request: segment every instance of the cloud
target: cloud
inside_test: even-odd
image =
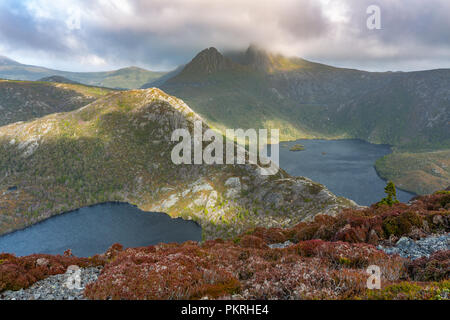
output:
[[[206,47],[215,46],[222,50],[243,49],[250,43],[256,43],[269,49],[328,63],[374,70],[399,69],[406,70],[439,67],[450,67],[450,2],[446,0],[319,0],[214,0],[64,0],[60,1],[42,0],[3,0],[0,4],[0,39],[4,55],[10,53],[30,61],[46,61],[51,64],[75,70],[80,69],[96,70],[116,66],[139,65],[154,69],[168,69],[189,61],[195,53]],[[370,30],[366,27],[367,7],[374,4],[381,8],[382,30]]]

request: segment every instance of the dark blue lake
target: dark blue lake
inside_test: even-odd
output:
[[[158,213],[144,212],[129,204],[108,203],[82,209],[56,216],[25,229],[0,237],[0,252],[14,253],[19,256],[27,255],[36,253],[61,254],[66,250],[70,248],[75,256],[86,257],[105,252],[113,243],[120,243],[125,247],[134,247],[154,245],[159,243],[184,242],[189,240],[201,241],[201,228],[196,222],[179,219],[172,219],[164,213]]]
[[[281,142],[280,147],[280,167],[293,176],[305,176],[324,185],[333,193],[353,200],[362,205],[370,205],[381,200],[385,196],[384,189],[386,182],[378,176],[374,167],[375,161],[392,152],[389,145],[376,145],[360,140],[300,140],[293,142]],[[397,189],[397,197],[399,201],[406,202],[412,198],[414,194]],[[304,145],[305,150],[294,152],[289,149],[296,144]]]

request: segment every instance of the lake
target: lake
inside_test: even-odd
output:
[[[0,237],[0,252],[14,253],[19,256],[27,255],[36,253],[59,254],[70,248],[75,256],[86,257],[105,252],[113,243],[119,243],[126,247],[148,246],[160,243],[183,242],[190,240],[201,241],[201,228],[196,222],[179,219],[172,219],[167,215],[163,213],[144,212],[132,205],[121,203],[107,203],[89,207],[82,208],[78,210],[53,217],[25,229]]]
[[[290,174],[296,176],[305,176],[324,185],[333,193],[353,200],[362,205],[370,205],[381,200],[385,196],[384,189],[386,182],[378,176],[374,166],[376,160],[392,152],[389,145],[376,145],[360,140],[300,140],[293,142],[280,142],[280,167]],[[397,197],[399,201],[406,202],[412,198],[414,194],[397,189]],[[290,148],[299,143],[306,148],[302,151],[290,151]]]

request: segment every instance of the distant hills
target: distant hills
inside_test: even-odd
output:
[[[113,88],[128,89],[138,88],[147,83],[157,79],[165,74],[164,72],[155,72],[136,67],[129,67],[113,71],[101,72],[70,72],[50,69],[42,67],[22,64],[6,57],[0,55],[0,78],[15,80],[24,80],[35,81],[44,78],[58,76],[83,84],[98,86]]]

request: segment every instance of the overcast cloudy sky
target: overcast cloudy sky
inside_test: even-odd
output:
[[[367,70],[416,70],[436,68],[450,68],[450,0],[218,0],[0,0],[0,53],[20,62],[73,71],[95,71],[135,65],[155,70],[167,70],[190,60],[199,51],[206,47],[215,46],[220,50],[243,49],[253,42],[271,50],[339,66],[354,67]],[[381,10],[381,30],[369,30],[365,23],[369,16],[366,12],[368,5],[378,5]]]

